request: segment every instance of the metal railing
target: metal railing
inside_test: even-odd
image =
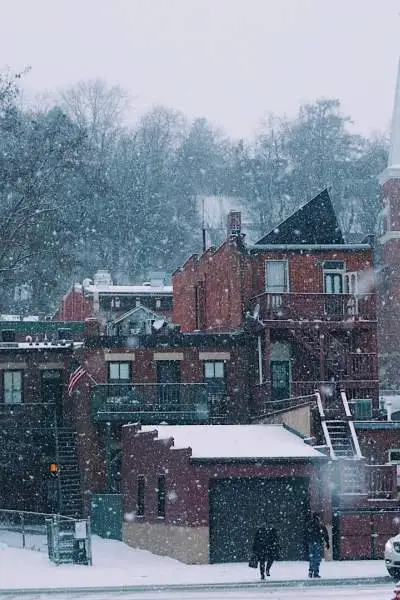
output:
[[[205,422],[216,419],[220,419],[226,414],[225,405],[226,393],[220,390],[216,390],[204,383],[171,383],[161,384],[134,383],[130,384],[99,384],[94,388],[92,396],[92,413],[95,420],[99,421],[122,420],[136,418],[142,422],[146,421],[150,423],[162,420],[178,422],[180,421]]]
[[[350,319],[371,320],[376,320],[376,294],[367,294],[360,297],[350,294],[304,293],[274,293],[266,292],[256,296],[251,299],[250,311],[258,304],[260,308],[260,318],[266,320],[284,319],[297,320],[306,318],[312,320],[316,319],[326,321],[341,321]]]
[[[47,531],[46,520],[51,519],[56,515],[49,513],[39,513],[35,512],[4,509],[0,509],[0,541],[11,547],[27,549],[48,552],[47,541]],[[69,522],[74,523],[75,519],[57,514],[57,518],[62,522]]]

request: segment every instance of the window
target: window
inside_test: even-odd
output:
[[[15,371],[4,371],[3,376],[4,402],[7,404],[18,404],[22,403],[22,388],[23,372],[17,370]]]
[[[138,475],[137,480],[137,516],[143,516],[145,513],[145,476],[143,475]]]
[[[4,342],[15,342],[15,331],[10,329],[11,330],[7,330],[3,329],[1,333],[1,341]]]
[[[165,475],[159,475],[157,485],[157,516],[160,518],[165,518],[165,503],[166,499],[165,486]]]
[[[400,449],[390,449],[389,452],[389,462],[395,464],[400,464]]]
[[[273,293],[287,293],[289,288],[288,283],[288,262],[285,260],[266,260],[266,291]]]
[[[221,379],[225,377],[225,367],[224,362],[220,361],[212,361],[204,363],[204,379]]]
[[[128,382],[129,383],[131,379],[131,375],[130,362],[109,362],[109,382],[114,383]]]
[[[345,263],[342,261],[326,261],[323,263],[324,275],[324,293],[331,294],[342,294],[344,290],[343,289],[343,278],[345,270]]]

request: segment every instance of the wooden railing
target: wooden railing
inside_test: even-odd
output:
[[[302,293],[274,293],[266,292],[252,298],[250,302],[250,310],[254,310],[258,304],[260,320],[300,320],[304,319],[329,321],[366,320],[376,320],[376,294],[370,294],[359,297],[349,294]]]

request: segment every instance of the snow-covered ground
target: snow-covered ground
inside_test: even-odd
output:
[[[173,559],[154,555],[149,552],[131,548],[121,542],[108,540],[93,536],[93,566],[77,565],[55,565],[49,561],[47,553],[11,547],[3,543],[0,550],[0,589],[45,588],[64,588],[141,586],[171,584],[177,585],[194,584],[251,583],[258,581],[258,571],[251,569],[244,563],[205,565],[187,565]],[[339,579],[373,577],[383,577],[387,575],[383,561],[354,561],[350,562],[324,562],[321,566],[321,574],[324,579]],[[307,562],[278,562],[273,565],[268,584],[285,580],[296,582],[307,580]],[[393,589],[394,585],[388,580],[388,589]]]

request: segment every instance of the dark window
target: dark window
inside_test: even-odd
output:
[[[137,480],[137,515],[139,516],[143,516],[145,512],[145,477],[142,475],[138,475]]]
[[[166,498],[165,489],[165,475],[158,476],[157,493],[157,516],[163,518],[165,517],[165,502]]]
[[[324,261],[323,266],[324,269],[327,270],[344,270],[344,262],[342,261]]]
[[[4,342],[15,342],[15,331],[13,330],[2,330],[1,335],[1,340]]]

